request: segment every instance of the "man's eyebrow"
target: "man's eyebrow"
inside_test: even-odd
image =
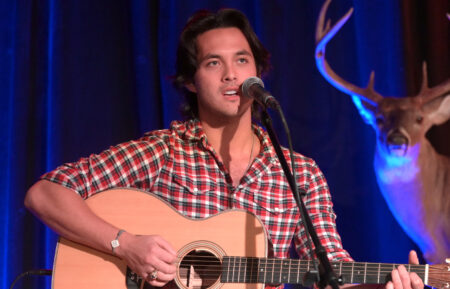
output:
[[[200,61],[200,62],[208,59],[217,58],[221,58],[220,55],[216,54],[209,53],[207,54],[203,57],[202,58]]]
[[[237,52],[236,55],[245,55],[252,56],[252,53],[248,52],[250,51],[245,50],[241,50]]]

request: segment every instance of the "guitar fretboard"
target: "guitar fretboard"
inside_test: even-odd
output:
[[[311,260],[306,260],[267,258],[241,257],[224,257],[222,266],[221,283],[258,283],[279,284],[284,283],[299,284],[303,283],[305,273],[315,268]],[[392,270],[401,264],[371,263],[349,262],[332,262],[332,266],[334,271],[337,276],[343,276],[344,283],[379,284],[385,283],[388,279]],[[405,267],[410,272],[416,272],[425,282],[427,269],[426,265],[410,265],[406,264]]]

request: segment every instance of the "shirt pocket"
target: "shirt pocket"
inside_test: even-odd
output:
[[[172,174],[173,182],[180,186],[183,192],[192,194],[193,195],[199,195],[206,194],[209,192],[214,192],[217,188],[216,181],[208,176],[199,176],[194,174],[190,174],[177,172]]]
[[[296,211],[297,205],[294,200],[293,196],[290,192],[277,194],[278,193],[266,192],[258,193],[253,194],[253,200],[256,206],[260,208],[256,210],[262,210],[267,212],[273,215],[282,215],[295,212]]]

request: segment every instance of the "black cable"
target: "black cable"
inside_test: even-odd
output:
[[[12,283],[9,289],[13,289],[15,284],[21,279],[26,276],[33,275],[40,275],[40,276],[44,275],[44,276],[48,275],[52,275],[52,270],[48,269],[36,269],[34,270],[30,270],[22,273],[18,275]]]

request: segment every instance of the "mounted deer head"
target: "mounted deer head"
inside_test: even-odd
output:
[[[323,76],[337,89],[350,95],[365,122],[371,125],[376,132],[376,148],[374,165],[378,183],[384,197],[397,220],[411,238],[419,245],[427,261],[432,262],[444,261],[445,256],[450,256],[450,158],[437,153],[427,139],[426,134],[431,126],[443,124],[450,119],[450,79],[435,87],[429,88],[426,62],[423,66],[423,78],[420,91],[416,96],[399,98],[385,97],[374,90],[374,72],[371,73],[369,82],[366,88],[362,88],[346,81],[333,71],[325,58],[325,49],[327,44],[347,21],[353,12],[353,7],[331,28],[329,19],[325,26],[325,15],[331,0],[327,0],[322,7],[316,29],[316,48],[315,55],[317,67]]]

